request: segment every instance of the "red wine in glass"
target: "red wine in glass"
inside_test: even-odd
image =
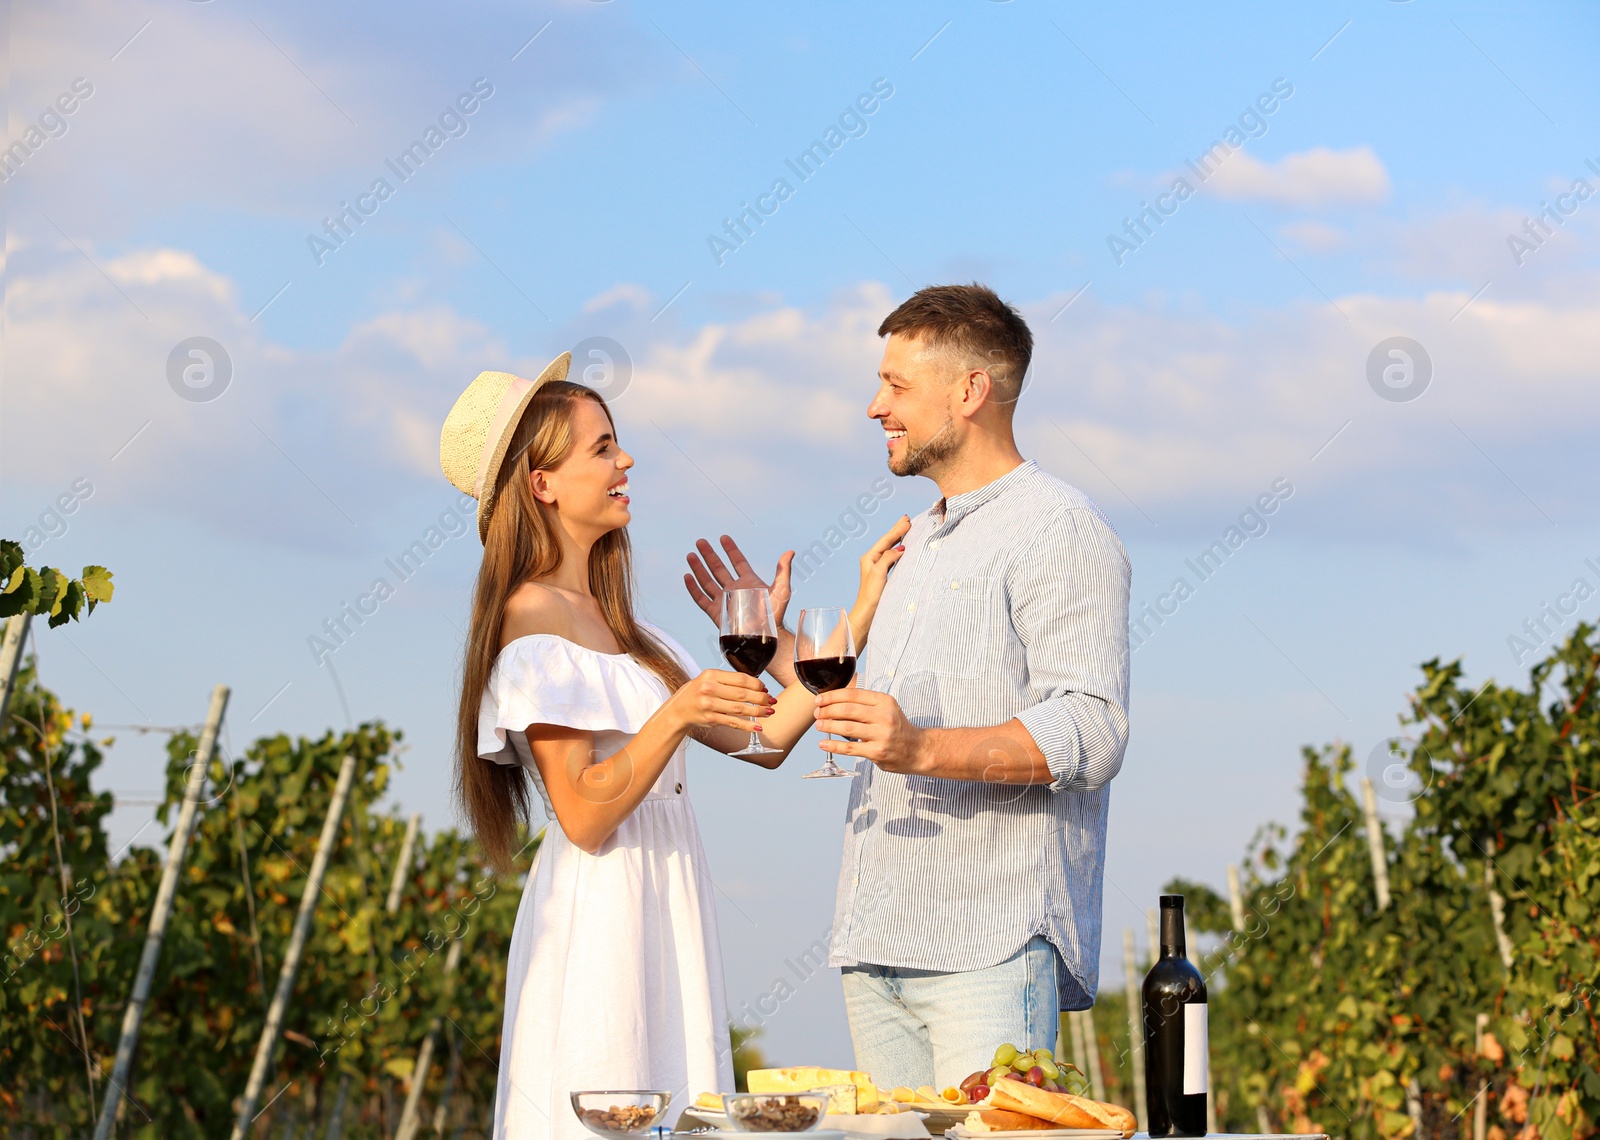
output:
[[[758,677],[767,667],[775,656],[778,644],[777,638],[763,635],[742,634],[723,635],[719,638],[720,648],[724,656],[736,671],[746,675]]]
[[[823,658],[796,661],[795,665],[797,677],[805,688],[815,694],[847,687],[854,676],[857,659],[853,656],[843,656],[836,658]]]
[[[722,594],[719,645],[726,659],[735,670],[747,676],[759,676],[775,655],[778,643],[769,592],[765,588],[727,590]],[[743,758],[779,754],[783,751],[768,746],[760,739],[758,723],[752,720],[750,739],[746,747],[730,755]]]
[[[798,622],[794,649],[796,675],[804,687],[814,694],[845,688],[851,683],[855,673],[857,655],[848,613],[842,608],[802,609]],[[856,773],[838,766],[831,753],[824,751],[827,758],[823,767],[806,774],[804,778],[848,777]]]

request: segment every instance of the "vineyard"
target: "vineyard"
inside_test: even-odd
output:
[[[1226,893],[1179,879],[1166,889],[1186,894],[1191,928],[1215,936],[1197,963],[1208,979],[1218,1130],[1320,1132],[1363,1140],[1578,1140],[1595,1135],[1600,1111],[1600,937],[1594,918],[1600,895],[1600,715],[1595,688],[1600,646],[1594,630],[1581,624],[1568,642],[1532,669],[1527,691],[1491,684],[1465,688],[1460,663],[1426,662],[1407,714],[1410,817],[1388,828],[1377,864],[1348,746],[1305,751],[1300,829],[1263,828],[1242,865],[1238,914]],[[1125,1000],[1106,989],[1095,1010],[1109,1093],[1134,1103]]]
[[[1529,689],[1463,686],[1461,666],[1428,661],[1408,712],[1411,809],[1373,844],[1348,747],[1306,750],[1300,828],[1264,827],[1246,854],[1238,896],[1175,880],[1188,897],[1191,931],[1210,935],[1198,963],[1209,978],[1217,1128],[1226,1131],[1321,1131],[1354,1138],[1583,1140],[1600,1114],[1600,947],[1591,912],[1600,893],[1595,631],[1583,626],[1531,674]],[[270,1053],[252,1134],[303,1137],[482,1136],[493,1110],[504,955],[519,896],[519,876],[493,877],[457,833],[418,834],[407,819],[382,809],[400,734],[374,723],[312,740],[272,736],[192,772],[202,741],[184,732],[171,737],[162,823],[170,829],[189,789],[201,788],[191,840],[129,1076],[115,1103],[118,1136],[215,1138],[232,1128],[343,767],[353,768],[277,1048]],[[31,663],[23,665],[0,735],[0,930],[0,1106],[9,1136],[88,1136],[106,1088],[160,880],[165,847],[109,851],[104,824],[113,797],[91,787],[108,740],[41,686]],[[1109,1098],[1135,1103],[1125,997],[1109,984],[1094,1011],[1095,1042]],[[757,1058],[748,1041],[736,1041],[740,1071]],[[538,849],[532,837],[517,860],[523,874]]]

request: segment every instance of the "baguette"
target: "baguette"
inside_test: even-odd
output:
[[[991,1132],[1001,1132],[1049,1129],[1055,1127],[1051,1122],[1019,1112],[997,1109],[978,1109],[969,1113],[964,1123],[965,1130],[970,1133],[979,1134]]]
[[[1125,1137],[1131,1137],[1138,1126],[1134,1115],[1122,1107],[1067,1093],[1057,1093],[1037,1088],[1022,1081],[1001,1080],[993,1086],[983,1107],[1022,1113],[1042,1119],[1064,1128],[1113,1129],[1121,1131]]]

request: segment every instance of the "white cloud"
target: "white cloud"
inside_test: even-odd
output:
[[[1600,209],[1565,219],[1562,226],[1547,234],[1528,226],[1524,210],[1467,203],[1430,215],[1381,223],[1372,243],[1383,250],[1399,272],[1416,277],[1470,282],[1474,288],[1487,281],[1493,281],[1492,295],[1503,296],[1508,288],[1523,293],[1534,292],[1553,301],[1588,294],[1595,286],[1592,259],[1584,259],[1600,226]],[[1515,236],[1520,244],[1513,247],[1507,239]],[[1540,238],[1538,246],[1532,246],[1531,236]]]
[[[586,314],[602,311],[615,305],[627,305],[636,310],[644,309],[650,303],[651,295],[644,287],[631,283],[621,283],[605,290],[585,301],[581,311]]]
[[[66,133],[44,141],[8,185],[22,214],[47,209],[70,233],[83,224],[102,242],[198,204],[209,213],[245,212],[256,222],[301,218],[310,229],[386,172],[382,161],[399,153],[481,76],[495,91],[466,121],[466,135],[451,139],[425,171],[429,181],[462,176],[489,163],[526,163],[550,139],[590,124],[603,104],[660,79],[659,54],[644,49],[644,36],[627,20],[609,12],[557,13],[547,30],[514,63],[508,56],[545,22],[514,6],[483,8],[460,20],[420,4],[392,4],[376,22],[359,10],[277,6],[248,13],[221,5],[172,5],[152,0],[70,0],[61,4],[20,6],[14,15],[10,111],[6,142],[16,139],[81,76],[93,89],[64,120]]]
[[[1558,300],[1471,298],[1471,289],[1438,289],[1417,296],[1357,294],[1319,301],[1221,316],[1134,306],[1106,306],[1088,294],[1052,325],[1066,295],[1023,305],[1038,339],[1034,371],[1018,415],[1023,449],[1126,515],[1136,506],[1178,532],[1252,497],[1278,475],[1307,479],[1324,491],[1330,533],[1367,537],[1449,533],[1488,523],[1547,525],[1522,496],[1525,488],[1548,512],[1593,513],[1565,479],[1548,479],[1548,464],[1580,462],[1589,445],[1578,425],[1600,416],[1600,394],[1584,378],[1600,349],[1600,286]],[[721,485],[783,486],[799,456],[818,474],[817,498],[828,499],[827,468],[852,466],[873,442],[864,415],[881,346],[874,330],[894,301],[882,285],[864,284],[815,309],[776,304],[735,320],[674,332],[638,322],[634,384],[616,404],[620,420],[665,429]],[[1379,342],[1399,334],[1421,341],[1433,364],[1431,387],[1415,404],[1389,404],[1368,386],[1367,359]],[[1336,445],[1311,458],[1338,431]]]
[[[1346,236],[1339,228],[1314,220],[1306,220],[1281,226],[1279,231],[1281,235],[1302,248],[1315,253],[1324,253],[1340,248],[1345,244]]]
[[[368,519],[419,485],[438,481],[438,426],[455,396],[483,366],[529,367],[485,327],[444,307],[387,311],[351,329],[339,344],[326,352],[298,349],[270,341],[239,306],[233,282],[184,251],[162,248],[135,250],[105,264],[110,282],[78,252],[60,241],[14,253],[7,293],[7,379],[0,444],[9,484],[25,479],[53,485],[87,474],[111,501],[195,514],[210,526],[295,545],[328,545],[355,540],[348,518]],[[168,382],[168,357],[178,343],[195,335],[220,342],[232,365],[231,381],[218,398],[200,403],[180,399]]]
[[[1362,146],[1340,151],[1322,147],[1287,155],[1275,162],[1265,162],[1242,150],[1230,156],[1205,184],[1226,199],[1270,201],[1285,206],[1308,207],[1336,204],[1368,204],[1386,201],[1391,188],[1387,171],[1370,147]]]
[[[185,251],[161,247],[130,251],[106,264],[116,287],[65,242],[15,250],[8,296],[8,377],[2,447],[8,475],[55,484],[88,473],[111,499],[193,513],[210,525],[296,546],[356,542],[347,518],[368,520],[402,497],[437,485],[437,426],[466,381],[485,367],[534,374],[555,350],[600,331],[627,346],[634,373],[612,404],[630,447],[641,442],[675,464],[657,428],[717,486],[765,503],[844,501],[864,471],[881,469],[876,434],[865,416],[882,347],[875,328],[894,303],[887,286],[863,282],[812,308],[772,302],[738,317],[687,328],[649,319],[661,300],[627,285],[611,290],[604,323],[562,330],[537,351],[520,356],[494,331],[446,306],[396,307],[358,324],[329,350],[302,350],[268,340],[239,306],[233,281]],[[1279,474],[1315,485],[1334,518],[1326,534],[1450,533],[1497,517],[1518,526],[1531,515],[1523,494],[1556,517],[1593,513],[1569,480],[1554,474],[1584,461],[1591,444],[1580,428],[1600,418],[1600,395],[1588,378],[1600,350],[1600,285],[1553,301],[1450,289],[1414,296],[1344,295],[1323,301],[1222,315],[1100,303],[1090,292],[1052,324],[1065,295],[1023,304],[1039,342],[1017,427],[1022,448],[1129,519],[1137,509],[1178,534],[1246,501]],[[1433,385],[1416,403],[1389,404],[1369,390],[1365,362],[1376,343],[1397,334],[1421,341],[1433,361]],[[181,401],[167,384],[167,356],[179,341],[200,334],[222,342],[235,366],[231,388],[211,403]],[[685,463],[676,497],[714,494]],[[1311,456],[1339,430],[1339,440],[1312,464]]]
[[[233,283],[223,275],[207,270],[192,252],[168,249],[136,250],[107,262],[106,273],[115,281],[123,285],[162,286],[205,292],[216,302],[231,304],[236,299]]]

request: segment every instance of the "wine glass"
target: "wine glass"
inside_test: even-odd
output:
[[[778,645],[769,592],[766,588],[727,589],[722,595],[719,628],[719,644],[723,655],[736,671],[757,678],[771,662]],[[746,747],[730,755],[743,758],[779,754],[782,750],[766,746],[759,737],[759,723],[752,720],[750,740]]]
[[[849,685],[855,674],[856,648],[847,612],[841,607],[801,610],[794,645],[795,669],[798,680],[813,694],[844,688]],[[806,774],[804,778],[846,777],[856,774],[837,765],[832,754],[825,751],[826,761],[823,767]]]

